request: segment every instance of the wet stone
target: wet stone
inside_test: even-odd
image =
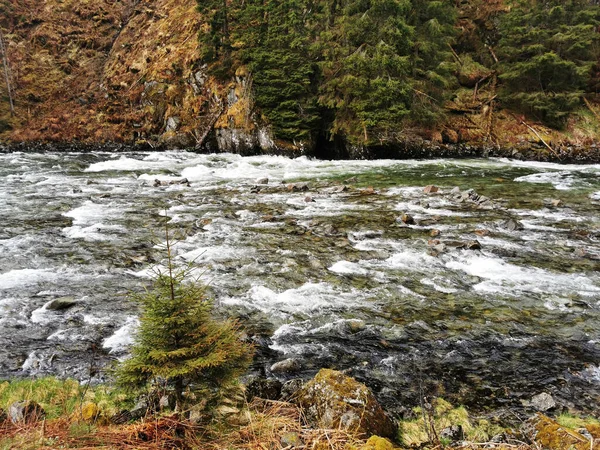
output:
[[[415,220],[413,216],[409,214],[405,213],[400,216],[400,221],[405,224],[410,225],[415,224]]]
[[[297,359],[289,358],[275,363],[270,367],[271,372],[276,373],[291,373],[298,372],[301,368],[301,363]]]
[[[60,311],[65,310],[74,306],[77,305],[78,301],[71,297],[63,297],[52,300],[47,306],[46,309],[53,311]]]
[[[423,192],[427,194],[436,193],[440,190],[439,189],[437,186],[433,185],[427,185],[423,190]]]

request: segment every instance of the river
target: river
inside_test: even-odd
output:
[[[100,381],[111,362],[125,356],[137,323],[137,306],[128,299],[128,293],[143,290],[160,261],[166,219],[177,238],[174,251],[178,262],[196,264],[195,276],[208,285],[219,315],[240,318],[247,338],[258,344],[253,373],[269,376],[271,363],[293,357],[301,366],[296,374],[275,374],[283,379],[314,374],[321,366],[342,369],[368,384],[389,409],[401,413],[403,405],[414,405],[422,395],[439,395],[475,408],[517,408],[540,391],[550,393],[565,408],[598,413],[600,385],[600,165],[563,165],[491,159],[465,160],[430,160],[322,161],[271,156],[242,157],[230,154],[204,155],[178,151],[159,153],[0,153],[0,378],[52,374]],[[53,300],[65,297],[75,305],[58,312],[49,308]],[[424,193],[427,185],[439,186],[439,192]]]

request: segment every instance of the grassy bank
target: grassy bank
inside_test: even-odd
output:
[[[341,429],[316,429],[308,427],[303,420],[303,411],[292,403],[255,399],[251,402],[242,401],[233,406],[231,400],[223,398],[221,404],[214,407],[200,420],[183,419],[171,411],[163,411],[139,420],[117,425],[110,422],[110,418],[116,413],[133,405],[122,392],[110,385],[88,386],[73,380],[63,380],[49,377],[33,380],[15,380],[0,383],[0,408],[6,411],[13,402],[27,400],[39,403],[47,414],[43,420],[27,424],[14,424],[9,420],[0,423],[0,450],[65,449],[241,449],[256,450],[293,448],[316,449],[363,450],[467,448],[522,449],[559,448],[529,440],[523,431],[496,423],[493,417],[472,417],[464,407],[454,407],[442,399],[434,399],[431,406],[417,407],[407,414],[407,419],[399,421],[399,432],[395,443],[378,437],[365,438]],[[593,434],[600,430],[600,422],[593,418],[584,418],[563,414],[548,423],[557,424],[571,436],[579,436],[578,430],[587,429]],[[459,444],[444,435],[444,431],[450,427],[461,427],[465,439]],[[218,413],[227,410],[239,409],[239,413],[226,415]],[[90,404],[96,406],[96,414],[89,415]],[[594,444],[587,441],[587,448],[597,448]],[[501,435],[505,441],[493,443]]]

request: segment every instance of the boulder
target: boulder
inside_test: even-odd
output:
[[[549,394],[544,392],[533,396],[529,404],[538,411],[543,412],[549,411],[557,406],[557,404],[553,397]]]
[[[11,421],[16,424],[21,423],[33,423],[43,419],[45,416],[45,411],[38,403],[31,401],[24,401],[20,402],[16,402],[10,405],[9,410],[9,416]]]
[[[249,401],[256,397],[269,400],[278,400],[281,395],[282,384],[278,379],[255,378],[246,385],[246,396]]]
[[[270,367],[271,372],[276,373],[290,373],[297,372],[302,368],[300,363],[297,359],[289,358],[275,363]]]
[[[437,186],[433,185],[427,185],[423,190],[423,192],[427,194],[439,192],[439,188]]]
[[[100,410],[97,404],[91,402],[87,402],[82,405],[81,410],[81,418],[86,422],[91,423],[96,422],[100,415]]]
[[[374,435],[369,438],[366,442],[364,446],[361,447],[361,450],[393,450],[394,448],[393,444],[387,439],[379,436]]]
[[[542,414],[538,413],[525,424],[525,432],[533,442],[541,448],[549,450],[600,450],[600,443],[595,443],[587,438],[582,434],[562,426],[557,422]]]
[[[281,393],[280,398],[284,401],[290,401],[294,399],[297,395],[299,391],[303,388],[305,383],[304,380],[297,378],[299,379],[293,379],[288,381],[284,383],[281,389]]]
[[[71,297],[61,297],[53,300],[47,305],[46,309],[53,311],[60,311],[65,310],[71,307],[77,305],[78,301]]]
[[[129,422],[133,419],[130,412],[128,412],[130,411],[125,409],[118,412],[111,416],[109,420],[111,424],[119,425],[124,424]]]
[[[365,385],[338,371],[327,369],[321,369],[314,379],[308,382],[298,393],[296,403],[303,408],[305,416],[309,424],[318,428],[335,429],[342,429],[362,435],[367,436],[375,435],[393,438],[396,433],[397,426],[386,414],[371,392]]]
[[[267,185],[269,182],[269,178],[265,177],[261,177],[256,180],[256,184],[263,185]]]
[[[451,129],[446,129],[442,131],[442,142],[448,144],[457,144],[459,141],[459,135],[455,130]]]

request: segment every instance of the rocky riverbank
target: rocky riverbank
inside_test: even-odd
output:
[[[473,415],[462,407],[454,407],[440,398],[422,398],[419,406],[407,407],[403,416],[391,416],[384,411],[366,386],[340,372],[323,368],[314,378],[306,382],[295,380],[278,386],[267,380],[254,379],[246,386],[227,389],[211,400],[207,397],[193,401],[187,410],[174,413],[169,391],[156,391],[137,399],[134,406],[127,406],[125,398],[109,385],[93,386],[80,385],[72,380],[41,379],[34,381],[13,381],[0,384],[0,445],[8,449],[73,448],[102,449],[152,449],[167,448],[190,449],[233,448],[246,450],[263,449],[308,449],[361,450],[424,449],[458,448],[463,449],[533,450],[542,448],[546,450],[597,450],[600,446],[600,422],[592,417],[582,418],[559,413],[550,394],[535,396],[529,406],[530,415],[507,422],[493,416]]]
[[[259,146],[224,148],[244,156],[263,155],[278,155],[292,157],[308,156],[323,159],[344,160],[403,159],[474,158],[502,157],[523,161],[551,162],[567,164],[579,163],[586,164],[600,164],[600,144],[582,145],[563,144],[550,149],[541,143],[523,142],[510,146],[462,143],[458,144],[434,142],[418,138],[414,138],[394,145],[373,147],[345,147],[336,149],[327,146],[323,149],[316,148],[311,150],[274,145],[265,149]],[[166,151],[169,147],[159,143],[151,144],[146,141],[129,144],[115,142],[93,143],[75,141],[69,142],[54,142],[34,141],[26,142],[0,144],[0,153],[23,152],[33,153],[40,152],[88,152],[97,151],[118,153],[132,151]],[[197,153],[209,153],[220,147],[204,146],[200,148],[191,147],[185,150]]]

